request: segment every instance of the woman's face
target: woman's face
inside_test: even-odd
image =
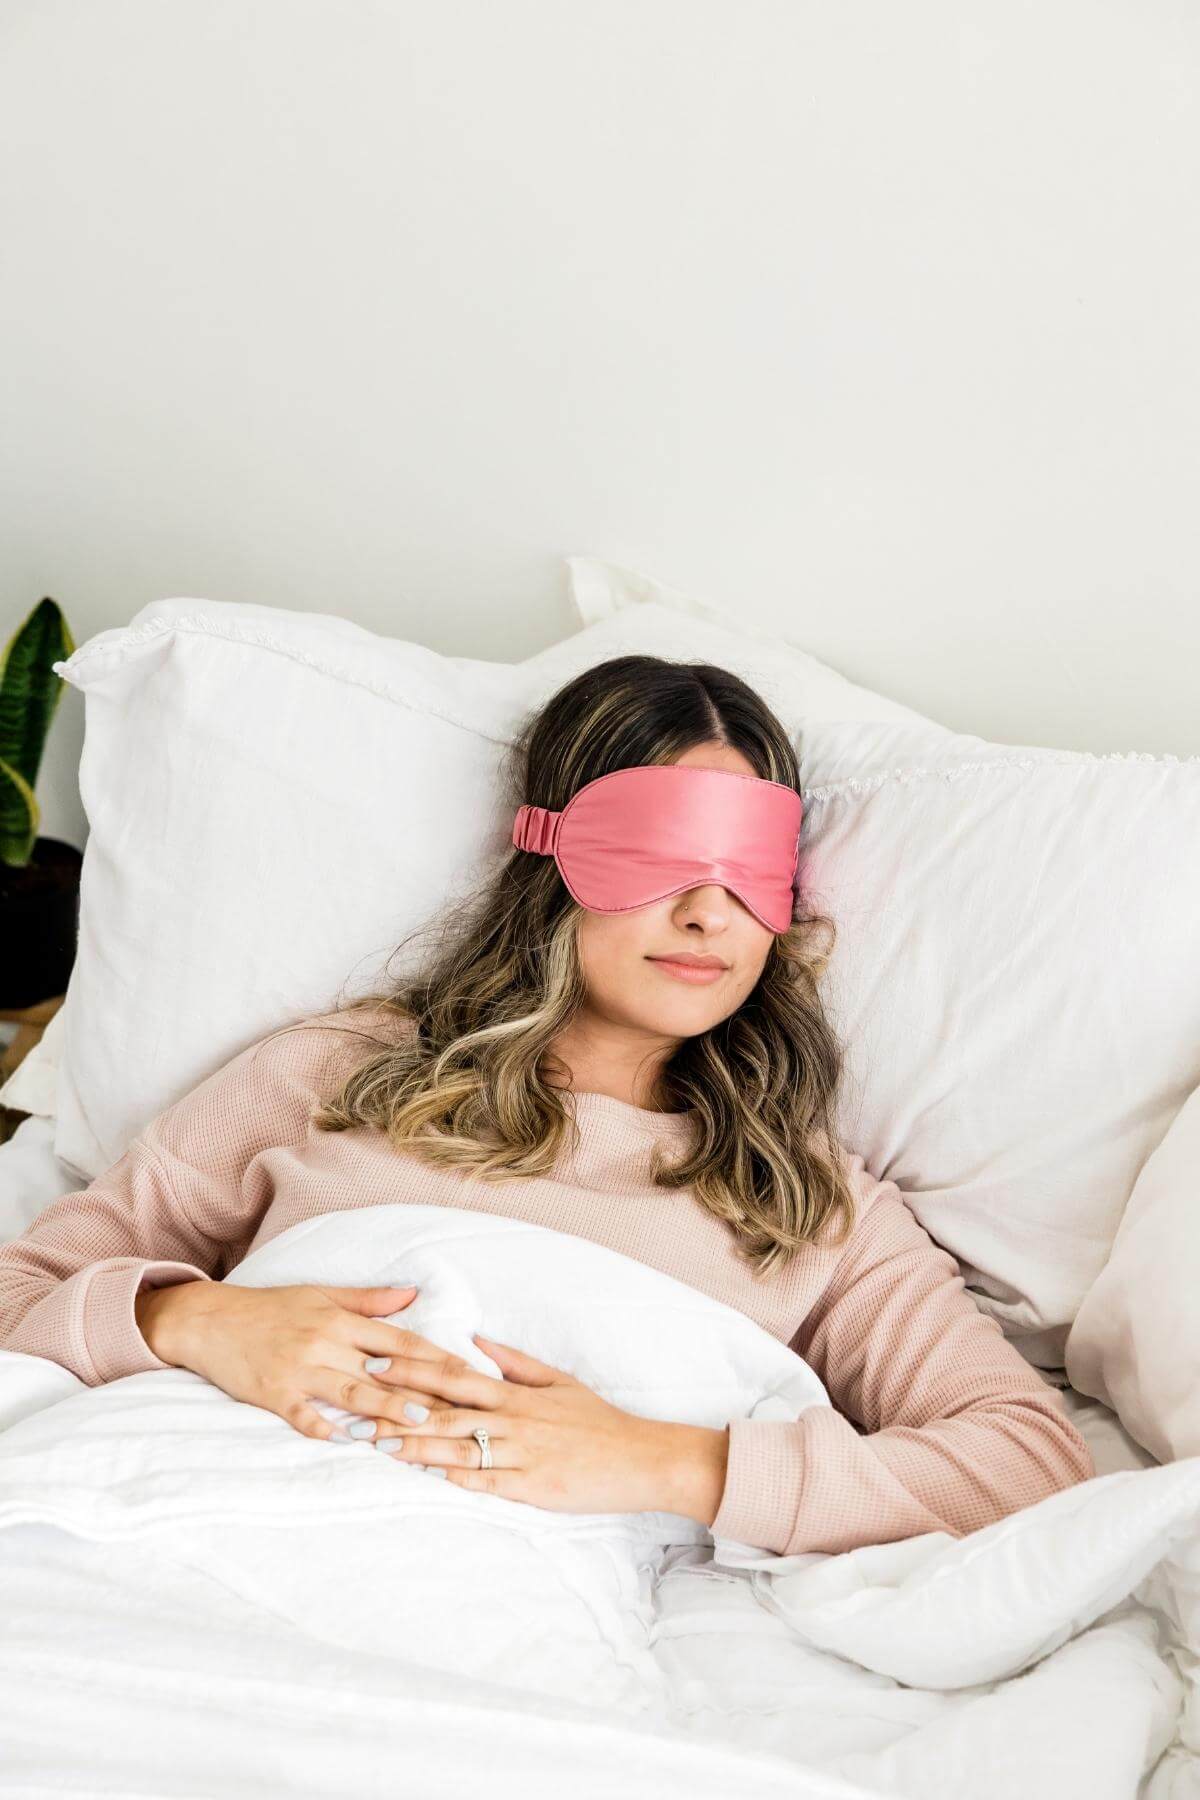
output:
[[[758,982],[774,935],[724,886],[709,883],[623,913],[582,913],[578,940],[590,1011],[609,1024],[635,1028],[656,1036],[678,1039],[699,1035],[737,1010]],[[719,742],[694,747],[676,759],[679,764],[756,776],[758,772],[740,751]],[[671,956],[717,959],[723,966],[698,978],[670,964]]]

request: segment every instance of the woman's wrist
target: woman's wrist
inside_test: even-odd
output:
[[[134,1297],[134,1311],[135,1321],[146,1345],[159,1360],[174,1366],[186,1366],[186,1321],[191,1315],[196,1296],[191,1290],[210,1287],[212,1283],[196,1278],[168,1285],[142,1288]]]
[[[698,1427],[672,1422],[653,1421],[657,1448],[654,1483],[657,1495],[650,1508],[690,1517],[710,1527],[720,1507],[728,1466],[729,1437],[727,1428]]]

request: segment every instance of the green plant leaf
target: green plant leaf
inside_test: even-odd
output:
[[[28,865],[40,823],[40,809],[33,790],[20,773],[5,760],[0,758],[0,862],[10,866],[20,867]]]
[[[20,775],[31,790],[35,786],[49,727],[66,683],[52,668],[53,661],[67,658],[76,648],[60,606],[47,596],[36,605],[6,645],[0,665],[0,759]]]

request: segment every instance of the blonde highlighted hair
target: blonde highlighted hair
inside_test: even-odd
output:
[[[575,936],[582,916],[551,859],[514,848],[480,889],[422,929],[438,938],[419,975],[333,1009],[350,1017],[366,1004],[396,1023],[313,1116],[320,1130],[376,1125],[396,1147],[495,1181],[549,1173],[571,1124],[560,1090],[546,1079],[556,1064],[552,1046],[587,998]],[[681,1044],[660,1071],[658,1094],[663,1110],[691,1114],[684,1150],[653,1146],[652,1177],[660,1187],[692,1190],[696,1201],[729,1226],[745,1262],[765,1277],[814,1239],[843,1243],[854,1221],[854,1199],[836,1143],[835,1108],[844,1057],[817,990],[836,935],[832,919],[803,907],[791,926],[773,938],[759,982],[734,1013]],[[625,767],[672,762],[697,745],[719,742],[736,747],[760,776],[799,788],[799,770],[788,734],[760,696],[739,677],[717,666],[625,654],[588,669],[564,686],[526,723],[505,759],[512,813],[523,800],[559,811],[585,782]]]

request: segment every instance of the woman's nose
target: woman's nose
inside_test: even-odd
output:
[[[724,917],[729,912],[730,898],[728,891],[719,884],[707,884],[685,891],[679,898],[681,907],[691,917],[701,916]]]

